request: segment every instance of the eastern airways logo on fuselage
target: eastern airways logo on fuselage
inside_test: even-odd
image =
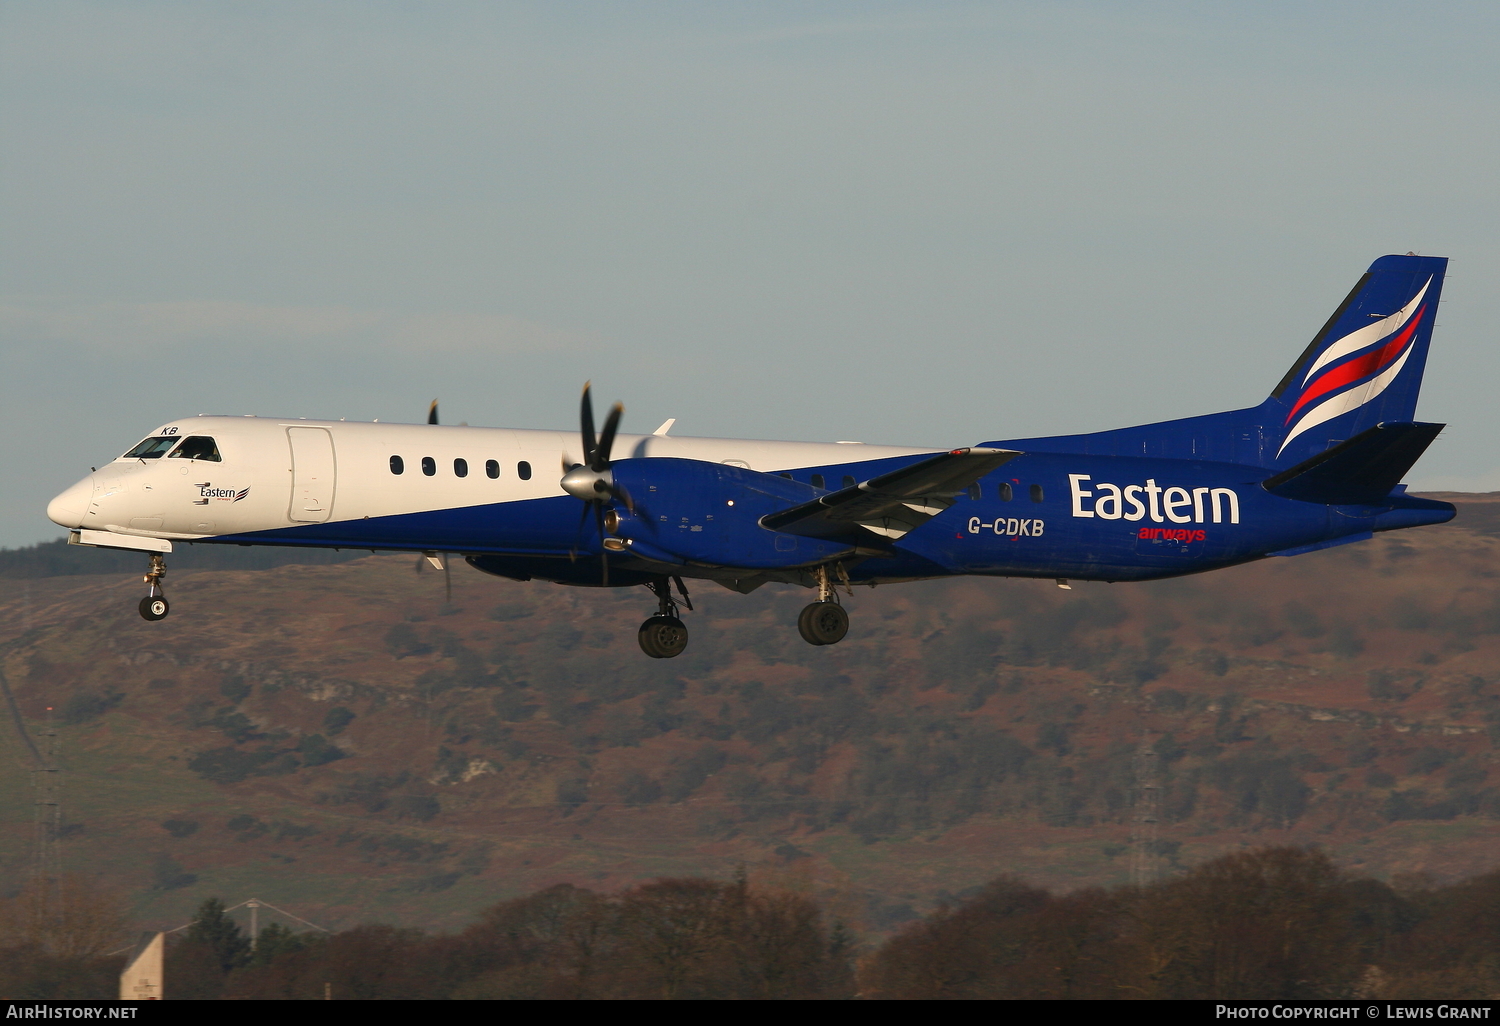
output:
[[[205,500],[214,499],[221,501],[237,502],[246,499],[250,490],[249,486],[241,490],[230,488],[211,487],[206,485],[199,485],[200,498]]]
[[[1201,487],[1159,486],[1155,480],[1148,478],[1145,484],[1118,485],[1106,482],[1094,482],[1088,474],[1069,474],[1072,517],[1138,521],[1148,518],[1155,523],[1204,523],[1210,520],[1216,523],[1239,524],[1240,518],[1238,496],[1233,489],[1225,487]]]

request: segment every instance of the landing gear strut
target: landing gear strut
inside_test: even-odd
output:
[[[170,607],[162,589],[161,580],[165,575],[167,570],[163,556],[158,553],[151,553],[148,570],[143,579],[148,586],[148,595],[140,601],[138,608],[141,616],[148,621],[159,621],[168,615]]]
[[[839,602],[835,584],[831,581],[828,565],[817,567],[815,574],[820,598],[802,610],[798,618],[798,629],[804,640],[815,646],[833,645],[843,639],[847,633],[850,619]],[[835,566],[840,582],[849,588],[849,577],[840,562]]]
[[[688,639],[688,629],[678,617],[678,607],[671,594],[671,581],[675,581],[678,590],[687,609],[693,609],[691,601],[680,577],[669,579],[663,576],[647,585],[658,599],[658,612],[643,623],[638,632],[638,641],[643,652],[653,658],[672,658],[684,652]]]

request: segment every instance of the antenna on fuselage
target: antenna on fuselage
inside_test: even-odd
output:
[[[438,401],[436,398],[431,401],[426,422],[430,425],[439,425],[438,405]]]
[[[443,572],[445,588],[445,607],[451,607],[452,601],[452,588],[450,554],[445,552],[441,554],[431,550],[422,552],[415,564],[416,573],[422,573],[427,565]]]

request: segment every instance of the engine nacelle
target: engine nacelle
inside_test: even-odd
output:
[[[826,493],[804,483],[728,465],[679,458],[651,457],[617,461],[612,465],[613,482],[627,491],[634,503],[633,512],[619,502],[612,503],[614,534],[642,557],[661,561],[756,569],[788,568],[819,563],[847,554],[853,547],[849,542],[811,538],[765,529],[758,524],[761,517],[813,499]]]

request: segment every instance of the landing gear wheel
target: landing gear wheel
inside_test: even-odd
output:
[[[167,571],[163,554],[154,552],[149,554],[149,566],[143,580],[147,587],[148,595],[140,601],[138,608],[140,615],[147,621],[160,621],[168,615],[170,607],[165,597],[161,582]]]
[[[656,615],[646,620],[639,629],[638,638],[641,649],[649,656],[655,658],[671,658],[680,654],[685,650],[688,640],[688,631],[682,621],[672,616]]]
[[[805,607],[801,612],[798,619],[798,628],[801,635],[810,645],[821,646],[835,644],[844,638],[847,633],[849,625],[848,615],[841,606],[833,602],[815,602]]]
[[[149,596],[140,600],[138,608],[141,616],[148,621],[158,621],[163,619],[169,614],[170,606],[164,596]]]

